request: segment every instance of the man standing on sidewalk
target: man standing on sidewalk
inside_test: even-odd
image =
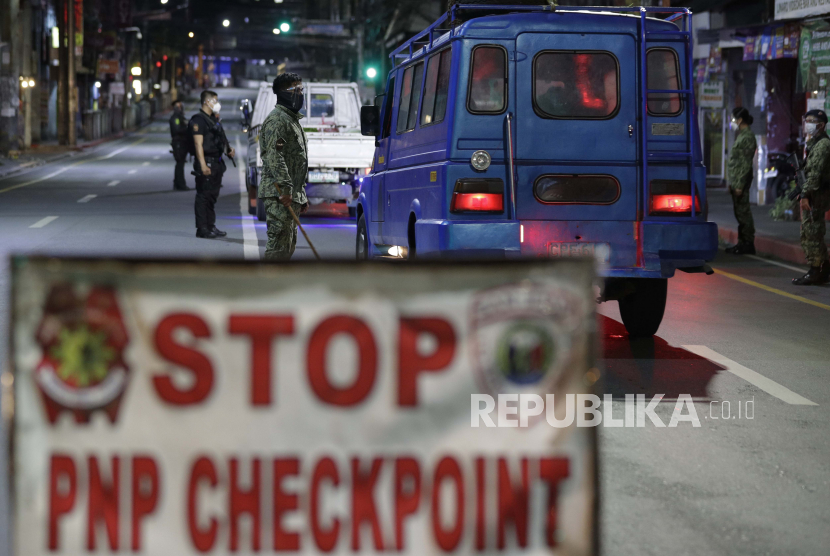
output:
[[[277,97],[277,104],[263,123],[260,138],[263,168],[258,194],[265,206],[267,229],[266,260],[289,260],[293,254],[297,239],[297,226],[289,211],[289,206],[297,214],[307,211],[308,203],[305,191],[308,169],[307,138],[300,122],[304,93],[300,76],[293,73],[283,73],[274,80],[273,90]]]
[[[173,103],[173,113],[169,121],[171,136],[171,143],[173,155],[176,162],[173,186],[174,190],[183,191],[189,190],[186,183],[184,169],[188,151],[189,134],[188,131],[188,121],[185,115],[181,99],[176,99]]]
[[[739,254],[755,254],[754,242],[755,236],[754,223],[749,201],[749,192],[753,178],[753,160],[757,146],[755,137],[750,127],[754,120],[745,107],[738,107],[733,110],[729,129],[738,130],[736,139],[732,146],[728,161],[728,184],[733,202],[734,214],[738,223],[738,244],[726,249],[726,253]]]
[[[830,206],[830,137],[826,134],[827,114],[821,110],[815,109],[808,111],[805,115],[804,131],[808,138],[805,150],[806,161],[805,168],[806,181],[803,185],[800,199],[801,217],[801,244],[811,268],[803,277],[793,279],[794,285],[820,285],[826,283],[830,277],[830,266],[824,237],[826,232],[825,213]]]

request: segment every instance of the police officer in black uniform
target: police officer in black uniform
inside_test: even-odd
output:
[[[170,126],[172,151],[176,162],[173,186],[174,190],[183,191],[189,190],[186,183],[184,169],[186,160],[188,153],[188,122],[184,113],[183,104],[180,99],[176,99],[173,103],[173,113],[169,119]]]
[[[226,233],[216,228],[215,223],[216,218],[214,207],[220,192],[222,176],[227,168],[222,158],[223,153],[233,158],[235,153],[228,143],[217,117],[221,108],[217,93],[210,91],[203,91],[200,98],[201,110],[189,121],[189,130],[193,137],[196,154],[193,173],[196,177],[196,190],[195,209],[197,237],[210,239],[226,236]]]

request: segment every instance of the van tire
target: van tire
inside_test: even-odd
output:
[[[256,208],[256,214],[257,220],[262,222],[266,221],[266,214],[263,199],[257,197]]]
[[[356,259],[360,261],[364,261],[371,258],[371,244],[369,241],[367,228],[365,220],[365,216],[361,214],[358,220],[356,232]]]
[[[667,296],[667,279],[632,279],[631,283],[634,288],[634,292],[618,300],[622,320],[630,337],[634,338],[651,337],[656,333],[661,323],[664,314]]]

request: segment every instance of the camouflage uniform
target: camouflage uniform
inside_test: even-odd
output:
[[[300,123],[302,115],[278,104],[264,121],[259,138],[263,167],[257,196],[263,200],[266,209],[267,239],[265,259],[286,260],[293,254],[297,238],[297,227],[287,208],[279,202],[279,196],[288,194],[292,196],[292,207],[297,215],[307,200],[305,190],[308,168],[307,139]]]
[[[734,214],[738,223],[738,230],[739,244],[754,245],[755,229],[749,201],[749,192],[753,178],[753,159],[757,146],[755,137],[750,128],[746,127],[739,132],[730,152],[728,162],[728,182],[733,201]]]
[[[824,238],[826,230],[825,219],[825,213],[830,205],[830,138],[823,132],[806,143],[807,157],[805,168],[806,183],[802,187],[802,196],[808,199],[811,207],[811,211],[802,211],[801,220],[801,242],[806,258],[812,267],[820,267],[828,258],[827,249]]]

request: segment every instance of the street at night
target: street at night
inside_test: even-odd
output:
[[[187,2],[179,0],[45,0],[18,8],[0,0],[0,15],[33,27],[34,42],[0,24],[0,100],[0,470],[0,556],[118,553],[145,554],[364,553],[738,556],[823,555],[830,544],[830,268],[822,236],[830,211],[830,138],[827,133],[824,33],[830,32],[830,7],[794,7],[789,3],[644,0],[642,9],[619,2],[433,2],[357,0]]]

